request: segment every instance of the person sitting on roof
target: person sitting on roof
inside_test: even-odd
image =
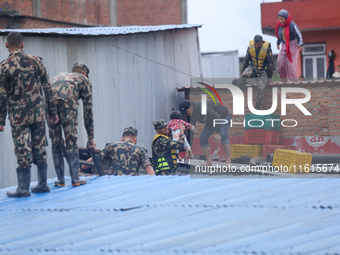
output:
[[[149,175],[155,175],[155,173],[151,163],[145,149],[136,145],[138,132],[136,128],[132,127],[126,127],[121,138],[121,142],[113,143],[107,143],[105,147],[100,154],[100,160],[101,162],[106,159],[109,159],[110,163],[110,175],[139,175],[139,169],[141,165]],[[83,165],[79,170],[84,170],[90,167],[89,165]],[[93,161],[91,157],[88,161]]]
[[[337,66],[337,71],[333,73],[332,78],[339,79],[340,77],[340,65]]]

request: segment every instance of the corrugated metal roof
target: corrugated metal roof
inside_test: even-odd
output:
[[[101,177],[87,177],[88,184],[73,189],[68,178],[66,187],[56,188],[52,186],[53,180],[49,180],[51,194],[33,194],[28,198],[15,199],[6,197],[6,191],[14,188],[8,188],[0,190],[0,218],[2,234],[0,238],[0,254],[73,254],[81,252],[85,254],[102,254],[106,253],[133,254],[299,254],[330,254],[340,251],[339,237],[340,233],[340,208],[338,195],[340,191],[339,179],[325,178],[207,178],[190,178],[189,176],[139,177],[122,176],[116,177],[105,176]]]
[[[184,24],[180,25],[170,25],[148,26],[135,26],[113,27],[101,27],[79,28],[58,28],[36,29],[0,29],[0,35],[12,31],[16,31],[25,34],[36,34],[59,35],[78,35],[87,36],[110,35],[130,34],[139,33],[144,33],[161,31],[178,29],[197,28],[203,26],[196,24]]]

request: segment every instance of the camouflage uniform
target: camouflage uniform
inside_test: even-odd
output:
[[[105,148],[101,152],[100,156],[101,161],[105,159],[109,159],[110,163],[110,170],[109,175],[139,175],[139,168],[141,165],[144,169],[148,166],[151,166],[151,163],[145,149],[138,146],[134,144],[131,140],[128,139],[118,143],[110,143],[106,144]]]
[[[139,167],[142,166],[145,170],[147,166],[151,166],[151,163],[145,149],[136,145],[130,140],[123,140],[122,142],[116,143],[108,143],[105,147],[101,152],[100,156],[100,160],[109,159],[110,163],[110,175],[139,175]],[[130,132],[137,136],[138,133],[136,128],[132,127],[128,127],[124,129],[123,134],[126,132]]]
[[[268,80],[272,78],[274,69],[275,67],[273,59],[272,52],[270,44],[267,50],[267,55],[263,65],[265,69],[256,69],[252,63],[252,58],[248,47],[242,70],[242,74],[241,78],[237,81],[237,86],[242,87],[245,85],[248,78],[257,78],[257,96],[255,109],[259,109],[264,96],[265,90]],[[262,48],[259,49],[255,48],[257,56]]]
[[[79,179],[79,155],[77,142],[78,134],[78,100],[82,98],[83,104],[84,122],[88,137],[88,139],[93,139],[94,135],[94,127],[92,105],[92,86],[90,80],[82,74],[77,72],[73,72],[71,73],[62,73],[58,75],[53,79],[52,84],[53,96],[57,101],[59,121],[57,124],[53,124],[49,126],[49,133],[52,140],[52,152],[54,164],[58,179],[55,183],[56,186],[61,187],[65,185],[64,170],[64,162],[62,149],[63,145],[62,134],[62,128],[64,131],[67,153],[67,162],[68,162],[73,186],[85,185],[87,180]],[[82,71],[88,75],[89,69],[84,65],[77,62],[74,66],[82,69]]]
[[[77,100],[82,99],[83,101],[84,121],[89,140],[94,138],[94,126],[92,106],[92,86],[90,80],[82,74],[76,73],[61,73],[54,78],[52,82],[52,88],[54,97],[58,103],[58,109],[59,123],[50,126],[49,129],[50,138],[52,139],[52,150],[62,150],[62,127],[64,130],[66,142],[66,147],[68,151],[78,151],[77,139],[78,135],[78,108],[79,104]]]
[[[18,169],[26,169],[31,167],[33,156],[33,163],[39,166],[47,164],[47,155],[45,147],[47,146],[45,131],[45,122],[46,118],[45,111],[45,102],[47,105],[49,116],[54,116],[57,112],[56,103],[52,93],[50,82],[45,68],[42,62],[41,58],[24,53],[22,50],[18,49],[10,53],[9,57],[0,64],[0,126],[4,126],[8,108],[9,117],[12,130],[12,135],[15,148],[15,152],[19,166]],[[42,90],[44,91],[46,103],[43,96]]]
[[[184,149],[184,136],[182,133],[179,137],[178,141],[174,141],[170,139],[165,135],[157,134],[154,138],[152,144],[152,152],[154,169],[156,175],[168,175],[176,173],[177,165],[177,156],[176,149]],[[162,119],[153,122],[155,130],[163,128],[168,124]]]

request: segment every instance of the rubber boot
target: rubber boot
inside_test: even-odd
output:
[[[259,100],[257,101],[256,102],[255,109],[258,110],[260,110],[261,106],[261,101]]]
[[[55,181],[55,186],[60,187],[66,186],[65,185],[64,168],[64,161],[63,154],[61,150],[55,150],[57,151],[52,151],[54,164],[55,170],[57,175],[58,181]]]
[[[78,186],[83,185],[87,183],[86,180],[82,179],[79,179],[79,152],[74,152],[71,151],[67,152],[69,166],[70,170],[70,174],[72,179],[72,186]]]
[[[14,191],[9,191],[7,192],[7,196],[12,197],[27,197],[31,195],[30,191],[29,191],[31,175],[31,169],[29,168],[21,169],[17,168],[16,171],[17,172],[18,186],[16,190]]]
[[[47,164],[43,164],[45,165],[38,166],[38,185],[32,187],[31,190],[32,192],[37,193],[46,193],[51,191],[47,185]]]

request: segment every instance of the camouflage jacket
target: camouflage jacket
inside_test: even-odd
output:
[[[145,149],[133,144],[131,140],[124,140],[123,142],[115,143],[110,143],[106,144],[105,148],[101,152],[100,157],[102,162],[105,159],[109,159],[110,163],[110,174],[119,175],[139,175],[139,167],[141,166],[145,169],[147,166],[152,165],[146,152]]]
[[[174,141],[168,138],[168,139],[163,136],[159,136],[157,139],[153,141],[152,145],[154,149],[157,153],[159,155],[161,155],[168,150],[175,149],[183,149],[184,145],[184,136],[182,133],[179,137],[178,141]]]
[[[65,101],[72,109],[77,110],[79,105],[78,100],[82,98],[83,104],[84,122],[87,133],[89,139],[94,139],[94,123],[93,119],[92,98],[92,85],[89,79],[83,75],[78,73],[60,73],[59,75],[55,76],[52,82],[52,88],[54,97],[58,100]]]
[[[24,53],[22,50],[18,49],[11,52],[8,58],[0,63],[0,126],[4,126],[7,113],[8,110],[10,122],[11,126],[23,126],[45,121],[46,120],[45,107],[45,102],[42,91],[43,89],[45,97],[49,115],[53,116],[57,114],[56,100],[53,97],[50,81],[45,68],[42,62],[41,58]]]

